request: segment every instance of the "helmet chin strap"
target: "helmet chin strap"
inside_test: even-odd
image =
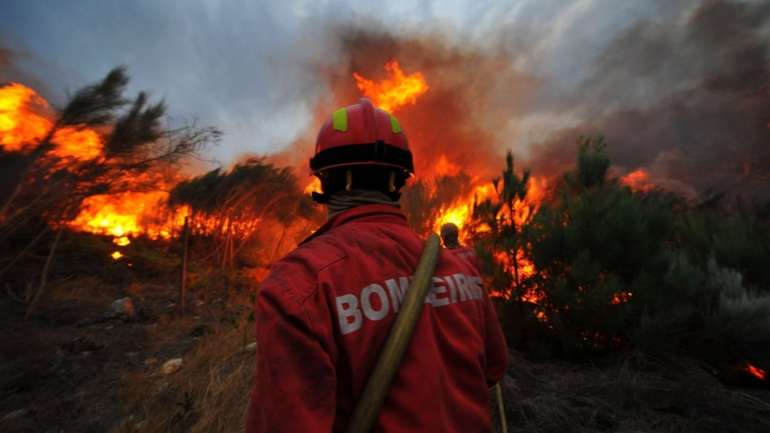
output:
[[[348,192],[352,191],[352,174],[351,170],[346,170],[346,182],[345,191],[349,191]]]

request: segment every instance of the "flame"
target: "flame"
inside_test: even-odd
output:
[[[454,223],[460,231],[460,241],[466,245],[471,239],[472,235],[466,228],[471,224],[474,203],[487,199],[497,200],[497,193],[491,182],[485,182],[473,187],[471,193],[454,201],[451,205],[441,209],[432,225],[433,231],[439,231],[441,226],[446,223]],[[513,216],[503,212],[501,217],[505,219],[512,218],[515,224],[521,225],[528,221],[544,199],[547,185],[544,178],[532,177],[528,185],[528,192],[525,200],[514,202]],[[511,275],[517,274],[520,282],[534,275],[537,271],[534,265],[521,248],[515,252],[515,259],[504,251],[498,251],[493,258]],[[538,306],[534,313],[536,318],[541,321],[547,321],[548,317],[542,307],[544,296],[542,292],[536,288],[529,288],[523,293],[515,294],[511,288],[498,288],[490,289],[490,297],[508,299],[515,295],[522,301]],[[472,227],[476,234],[491,231],[489,226]],[[447,166],[445,159],[440,157],[438,167]]]
[[[495,198],[496,193],[492,185],[488,181],[476,186],[468,196],[460,198],[447,207],[440,209],[438,216],[432,225],[433,231],[438,232],[444,223],[454,223],[460,231],[460,240],[465,242],[471,235],[463,230],[470,221],[474,202]],[[522,224],[536,211],[544,197],[546,188],[546,182],[544,178],[531,177],[529,184],[526,201],[517,201],[514,205],[514,219],[517,224]],[[482,227],[477,229],[477,232],[486,232],[489,228]],[[441,164],[441,158],[438,163]]]
[[[460,166],[449,161],[447,157],[442,154],[439,158],[434,167],[434,176],[454,176],[459,174],[460,170]]]
[[[611,302],[614,305],[618,305],[620,304],[629,302],[633,295],[633,293],[631,292],[620,292],[612,295]]]
[[[494,190],[491,185],[485,183],[474,188],[472,193],[465,197],[460,198],[447,207],[440,209],[438,216],[432,226],[434,232],[439,232],[442,225],[448,223],[452,223],[456,225],[460,232],[460,242],[466,242],[470,236],[464,229],[471,219],[474,201],[490,198]],[[438,163],[441,164],[441,159]]]
[[[76,125],[55,128],[54,113],[47,101],[31,88],[18,83],[12,83],[0,88],[0,146],[7,152],[29,152],[37,148],[50,135],[51,150],[44,155],[60,158],[63,162],[56,164],[57,168],[67,168],[67,162],[83,162],[102,158],[104,149],[102,135],[92,128]],[[144,235],[154,239],[170,237],[174,227],[184,215],[184,210],[173,211],[171,217],[159,215],[170,212],[166,209],[167,192],[131,192],[119,194],[91,196],[84,200],[76,217],[66,224],[73,230],[113,236],[115,245],[124,246],[130,244],[129,236]],[[111,255],[116,260],[123,256],[117,251]],[[128,183],[141,181],[139,179],[125,179]]]
[[[744,368],[744,370],[756,378],[760,380],[766,380],[766,375],[767,377],[765,370],[764,370],[753,365],[749,363],[748,362]]]
[[[54,126],[51,109],[47,101],[30,88],[18,83],[12,83],[0,89],[0,147],[9,152],[27,152],[37,147]],[[103,149],[102,137],[93,129],[81,126],[69,126],[56,129],[50,142],[54,145],[52,154],[60,158],[87,161],[101,156]]]
[[[52,141],[56,146],[54,149],[53,154],[61,158],[70,158],[82,161],[92,160],[101,156],[103,151],[103,144],[100,135],[92,129],[88,128],[65,127],[57,130],[53,137]]]
[[[375,105],[388,112],[392,112],[406,105],[414,105],[418,97],[427,92],[429,88],[426,80],[422,73],[418,72],[408,75],[403,72],[397,60],[392,60],[387,62],[384,66],[388,78],[379,82],[368,79],[355,72],[353,73],[358,89],[366,96],[370,98]]]
[[[152,191],[150,192],[130,192],[106,195],[97,195],[89,197],[82,203],[79,214],[69,224],[70,228],[80,231],[113,236],[117,238],[114,242],[120,245],[121,239],[128,240],[127,236],[145,236],[151,239],[170,239],[175,227],[180,227],[189,213],[188,209],[184,207],[174,210],[167,209],[165,204],[168,198],[168,193],[164,191]]]
[[[126,246],[130,244],[131,242],[128,236],[122,236],[113,239],[113,243],[119,246]]]
[[[627,174],[620,178],[620,182],[635,191],[640,192],[647,192],[655,188],[655,186],[649,179],[649,173],[641,168]]]
[[[30,150],[41,139],[46,135],[52,126],[52,122],[40,111],[47,111],[49,105],[34,90],[19,83],[12,83],[0,88],[0,147],[7,151],[16,152]]]
[[[310,195],[314,192],[321,193],[322,191],[320,179],[316,177],[313,177],[309,184],[304,188],[304,194],[309,195]]]
[[[115,260],[117,260],[123,257],[123,255],[122,253],[118,251],[114,251],[111,255],[111,257]]]

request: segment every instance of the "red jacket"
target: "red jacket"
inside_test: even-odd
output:
[[[465,246],[458,246],[460,247],[448,249],[453,253],[459,257],[465,260],[469,263],[476,269],[480,269],[479,259],[473,247]]]
[[[262,285],[257,302],[257,372],[247,420],[247,433],[320,433],[343,432],[389,331],[424,245],[424,240],[408,227],[404,216],[395,208],[384,205],[368,205],[354,208],[336,216],[285,258],[274,264],[271,273]],[[507,365],[507,353],[503,336],[493,308],[476,270],[454,255],[441,250],[433,287],[404,358],[378,419],[374,432],[386,433],[407,432],[487,432],[491,430],[488,388],[503,376]]]

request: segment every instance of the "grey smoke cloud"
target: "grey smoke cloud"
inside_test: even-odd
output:
[[[581,133],[601,132],[607,137],[614,163],[626,169],[645,168],[662,184],[679,185],[680,192],[693,193],[713,186],[770,198],[770,147],[770,4],[763,2],[704,1],[673,16],[667,21],[640,21],[614,39],[598,59],[591,77],[583,81],[584,97],[575,99],[573,107],[585,117],[583,123],[557,133],[534,147],[535,163],[550,171],[567,164],[574,154],[574,137]]]
[[[37,0],[2,4],[7,26],[0,34],[4,47],[13,49],[16,69],[43,85],[46,97],[62,102],[66,92],[96,79],[118,63],[129,66],[135,90],[148,89],[167,100],[176,119],[195,118],[226,130],[225,142],[211,156],[229,164],[245,153],[293,153],[292,162],[302,161],[324,111],[336,104],[353,103],[357,97],[350,74],[355,69],[374,76],[388,56],[395,55],[407,66],[424,70],[433,88],[424,99],[429,108],[445,104],[446,120],[455,126],[442,132],[432,116],[413,107],[402,114],[412,126],[409,134],[440,152],[481,136],[476,153],[458,152],[454,155],[459,163],[489,162],[509,148],[539,171],[553,173],[572,162],[577,134],[602,131],[609,140],[614,161],[622,171],[648,167],[656,179],[696,190],[715,180],[701,173],[725,175],[742,186],[766,177],[768,130],[768,4],[764,1],[695,0],[628,2],[611,0],[411,1],[384,3],[372,1],[100,1],[60,2]],[[480,149],[491,156],[478,158]]]

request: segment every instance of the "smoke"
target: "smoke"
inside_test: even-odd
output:
[[[338,106],[355,103],[359,96],[351,72],[377,79],[384,75],[383,66],[391,57],[399,60],[405,72],[423,72],[431,88],[415,105],[396,111],[414,147],[418,177],[434,175],[441,156],[472,177],[490,177],[498,173],[505,150],[512,149],[519,167],[526,165],[542,177],[557,174],[573,164],[578,135],[604,133],[618,175],[643,167],[654,182],[691,195],[711,186],[763,194],[767,191],[769,127],[768,53],[770,6],[766,0],[652,0],[643,2],[534,0],[399,3],[383,7],[381,2],[332,0],[328,2],[285,1],[267,5],[243,0],[192,6],[168,2],[138,2],[116,6],[108,2],[90,2],[88,16],[59,4],[37,6],[26,1],[9,8],[8,32],[13,50],[29,53],[21,64],[47,86],[27,82],[55,103],[62,100],[54,95],[94,80],[116,64],[127,64],[137,89],[156,90],[168,102],[175,117],[193,118],[225,129],[224,143],[211,156],[230,164],[243,152],[273,153],[272,160],[305,170],[320,123]],[[9,80],[7,52],[0,50],[0,73]],[[63,28],[78,30],[58,37]]]
[[[770,4],[754,2],[706,1],[663,22],[651,21],[639,22],[611,42],[598,59],[590,76],[581,83],[582,97],[566,108],[586,117],[583,123],[555,132],[552,137],[534,146],[532,163],[535,169],[553,173],[574,161],[576,137],[581,134],[602,133],[607,139],[612,160],[620,170],[648,169],[654,182],[690,196],[709,187],[770,198],[770,126]]]
[[[339,57],[332,67],[318,67],[319,75],[329,88],[329,96],[320,100],[315,112],[314,121],[295,143],[284,151],[271,157],[273,161],[304,167],[312,153],[316,134],[321,124],[336,107],[357,103],[361,95],[352,77],[354,71],[376,81],[386,78],[384,66],[388,60],[397,59],[405,73],[420,72],[427,78],[429,91],[418,98],[417,103],[399,108],[395,113],[407,134],[415,159],[415,170],[418,178],[465,173],[475,180],[491,178],[497,172],[505,150],[496,136],[495,127],[525,112],[530,98],[538,85],[535,79],[511,67],[513,60],[509,54],[498,48],[475,45],[460,48],[442,32],[419,32],[393,33],[380,23],[368,20],[362,24],[337,23],[328,30],[336,42]]]
[[[691,197],[710,187],[770,198],[770,33],[770,3],[721,0],[717,1],[647,2],[645,13],[633,11],[634,20],[623,16],[599,15],[594,29],[580,30],[600,8],[615,5],[598,1],[574,10],[563,10],[536,26],[505,16],[484,19],[485,29],[463,40],[446,28],[397,30],[371,19],[356,25],[335,23],[329,26],[329,38],[336,40],[336,60],[318,68],[332,95],[320,102],[314,123],[286,153],[299,165],[310,155],[317,128],[333,108],[355,102],[359,94],[350,75],[355,71],[371,78],[383,78],[382,66],[388,59],[397,58],[406,72],[420,71],[426,76],[430,89],[415,105],[396,111],[414,147],[418,176],[435,174],[437,161],[442,155],[464,172],[476,177],[492,177],[501,169],[503,152],[508,149],[537,175],[550,176],[561,172],[574,164],[577,138],[585,134],[604,134],[617,175],[644,167],[654,183]]]

